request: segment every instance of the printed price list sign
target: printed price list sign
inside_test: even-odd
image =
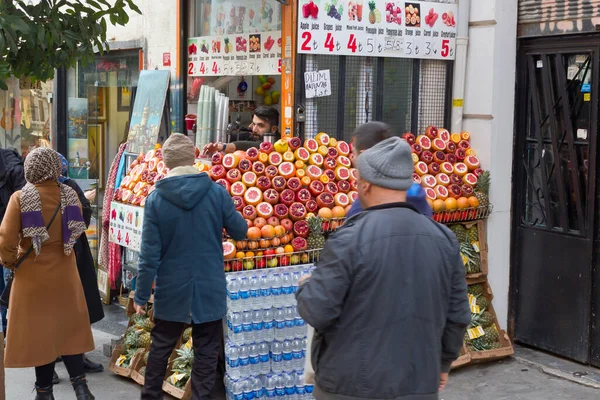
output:
[[[122,246],[139,252],[140,251],[144,209],[140,207],[128,205],[116,202],[111,203],[109,234],[109,242],[118,244]]]
[[[338,0],[300,0],[301,11],[298,20],[298,52],[308,54],[327,54],[338,55],[453,60],[455,56],[456,38],[456,22],[457,6],[453,4],[445,4],[430,2],[415,2],[380,0],[371,1],[361,0],[342,1]]]

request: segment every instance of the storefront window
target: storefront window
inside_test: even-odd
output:
[[[18,151],[22,156],[26,156],[31,150],[37,147],[54,147],[55,141],[52,119],[53,111],[52,106],[53,80],[33,83],[29,80],[12,78],[7,81],[9,87],[8,91],[0,91],[0,104],[2,111],[0,118],[0,145],[4,148],[12,148]]]

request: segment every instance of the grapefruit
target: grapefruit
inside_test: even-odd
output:
[[[438,137],[447,143],[450,141],[450,136],[451,136],[448,130],[443,128],[438,130]]]
[[[445,210],[445,201],[441,199],[437,199],[433,201],[432,208],[435,213],[437,213],[441,212]]]
[[[455,198],[451,197],[449,197],[444,201],[445,203],[445,209],[448,211],[452,211],[457,209],[457,202]]]
[[[477,182],[478,179],[476,175],[472,173],[468,173],[463,176],[463,182],[469,185],[474,186],[478,183]]]
[[[223,255],[225,260],[230,260],[234,258],[236,252],[236,248],[234,244],[228,241],[226,241],[222,243],[223,247]]]
[[[350,154],[350,146],[344,141],[338,141],[336,145],[336,149],[337,149],[340,155],[347,156]]]
[[[446,174],[451,174],[454,172],[454,168],[452,164],[449,162],[444,162],[440,164],[441,169],[441,173],[442,172]]]
[[[456,163],[454,166],[454,171],[457,175],[462,176],[464,176],[468,171],[468,167],[463,163]]]
[[[416,143],[420,145],[423,150],[427,150],[431,149],[432,143],[430,138],[424,135],[418,135],[416,139]]]
[[[306,139],[304,146],[310,153],[316,153],[318,150],[319,145],[317,141],[314,139]]]
[[[330,138],[329,135],[324,132],[321,132],[317,134],[315,138],[318,144],[324,146],[328,146],[330,142]]]
[[[428,198],[432,200],[436,200],[437,199],[437,195],[434,189],[430,187],[426,188],[425,187],[425,191],[427,198]]]
[[[335,169],[335,174],[337,179],[340,180],[348,180],[350,177],[350,173],[347,167],[341,166],[340,166]]]
[[[278,170],[280,175],[286,179],[290,178],[295,175],[296,171],[294,164],[291,162],[286,161],[280,164]]]
[[[437,151],[442,151],[446,149],[446,142],[440,138],[436,138],[432,140],[432,148]]]
[[[148,163],[151,159],[155,157],[155,150],[151,150],[145,155],[144,160],[144,162]]]
[[[287,152],[283,153],[283,158],[284,162],[293,162],[295,161],[295,157],[294,153],[290,151],[285,151]]]
[[[358,200],[358,192],[356,191],[351,191],[349,194],[350,199],[351,197],[352,202],[354,202]]]
[[[235,155],[239,160],[246,159],[247,156],[245,151],[239,150],[236,151],[232,154]]]
[[[157,158],[152,158],[148,163],[148,169],[151,171],[155,171],[157,166],[158,160]]]
[[[428,173],[428,166],[425,162],[421,161],[420,161],[415,164],[415,169],[416,173],[422,176]]]
[[[236,168],[240,160],[240,159],[237,155],[233,154],[226,154],[223,158],[222,164],[225,168],[229,169]]]
[[[244,173],[242,177],[242,181],[246,186],[250,187],[255,185],[257,181],[257,175],[253,172],[249,172],[251,171]]]
[[[328,208],[324,207],[325,208],[320,208],[318,211],[318,216],[323,219],[331,219],[333,215],[332,214],[332,210]]]
[[[343,193],[337,193],[336,195],[335,193],[334,200],[336,205],[341,207],[345,207],[349,205],[350,203],[350,199],[347,194]]]
[[[445,186],[441,185],[437,185],[434,189],[436,192],[437,198],[443,200],[449,197],[449,193],[447,188]]]
[[[276,152],[273,152],[269,154],[269,163],[272,165],[276,166],[280,165],[283,160],[283,159],[282,155]]]
[[[337,219],[343,218],[346,216],[346,212],[344,207],[337,205],[336,206],[332,208],[332,212],[333,218],[339,218]]]
[[[434,187],[437,185],[437,181],[435,177],[431,175],[427,174],[421,177],[422,184],[426,186],[427,187],[433,188]]]
[[[230,188],[230,192],[232,196],[242,196],[245,194],[246,190],[246,186],[244,183],[240,182],[236,182],[232,184]]]
[[[471,156],[467,156],[464,161],[470,171],[472,171],[480,167],[480,162],[478,158],[476,156],[472,155]]]
[[[297,149],[294,154],[296,158],[297,159],[302,161],[306,163],[307,162],[308,162],[310,156],[310,152],[305,148],[303,147],[301,147]]]
[[[262,202],[257,205],[257,211],[258,215],[264,218],[270,218],[273,214],[273,206],[270,204],[266,202]]]
[[[349,158],[345,156],[339,156],[337,159],[337,164],[343,166],[347,168],[351,168],[352,166],[352,164]]]
[[[350,168],[351,180],[355,180],[354,181],[358,180],[358,170],[355,168]]]
[[[319,167],[323,165],[324,159],[322,155],[318,153],[312,153],[309,159],[309,164],[319,166]]]
[[[246,203],[246,204],[253,205],[255,206],[261,202],[263,198],[263,195],[259,188],[252,187],[248,189],[247,189],[244,195],[244,199]]]
[[[412,178],[414,183],[419,184],[421,184],[421,176],[416,173],[413,173]]]
[[[438,183],[439,184],[445,186],[449,185],[450,184],[450,180],[449,176],[445,173],[440,173],[436,175],[436,179]]]

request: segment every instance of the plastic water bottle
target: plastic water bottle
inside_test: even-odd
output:
[[[244,385],[243,381],[239,380],[234,380],[232,384],[232,394],[233,400],[244,400]]]
[[[304,379],[304,375],[302,373],[298,373],[296,374],[295,375],[295,388],[296,390],[297,400],[305,400],[306,398],[306,392]]]
[[[224,382],[226,394],[226,399],[228,400],[232,400],[233,398],[232,391],[232,387],[233,379],[229,376],[231,375],[226,374],[224,378]]]
[[[314,389],[314,385],[308,384],[306,384],[305,387],[305,399],[313,399],[314,397],[313,393]]]
[[[262,380],[264,389],[264,393],[266,398],[271,400],[275,399],[276,396],[275,387],[276,380],[274,375],[270,374],[271,375],[263,375]]]
[[[275,337],[274,318],[273,310],[271,307],[263,309],[262,313],[263,325],[263,329],[262,334],[264,341],[269,342],[269,343],[273,341]]]
[[[304,367],[304,363],[302,343],[301,339],[296,338],[292,342],[292,353],[293,359],[292,366],[294,370],[298,372],[303,371]]]
[[[254,337],[252,329],[252,311],[248,310],[242,312],[242,324],[244,343],[248,344],[254,341]]]
[[[295,307],[289,306],[284,310],[285,324],[285,338],[287,339],[291,339],[295,337]]]
[[[283,347],[282,343],[278,341],[274,341],[271,346],[271,368],[274,373],[278,373],[282,372],[283,368]]]
[[[271,275],[271,292],[273,300],[273,307],[277,308],[282,306],[282,283],[280,274],[276,273]]]
[[[243,343],[243,336],[242,319],[242,315],[238,312],[233,312],[231,315],[231,329],[232,335],[231,333],[230,339],[234,344],[238,344]]]
[[[285,393],[287,397],[287,400],[297,400],[295,384],[295,378],[293,372],[289,373],[284,373],[283,375],[284,387]]]
[[[259,366],[260,374],[268,374],[271,370],[270,355],[270,351],[269,344],[265,342],[258,343]]]
[[[260,304],[263,308],[272,307],[273,305],[272,297],[271,292],[271,283],[270,278],[268,274],[262,274],[259,279],[260,296],[259,300]]]
[[[261,309],[256,309],[252,311],[252,315],[251,319],[252,321],[252,325],[253,337],[255,342],[260,342],[264,340],[263,335],[263,313]]]
[[[276,396],[279,398],[283,398],[285,395],[285,383],[282,375],[277,375],[275,381],[275,388]]]
[[[243,277],[239,279],[239,294],[240,310],[245,310],[250,309],[249,305],[250,299],[249,301],[250,291],[250,286],[248,278],[244,277]]]
[[[238,347],[234,344],[230,344],[228,347],[228,354],[226,355],[228,359],[227,365],[228,367],[228,373],[231,377],[235,379],[240,377],[240,366],[239,351]]]
[[[279,341],[283,341],[286,337],[285,320],[285,312],[283,308],[277,308],[274,312],[275,334],[275,339]]]
[[[243,390],[244,400],[253,400],[254,398],[254,391],[252,385],[252,383],[250,379],[246,379],[243,383]]]
[[[260,301],[260,285],[259,278],[256,274],[249,277],[249,300],[250,308],[258,308]]]
[[[311,350],[307,349],[307,340],[306,336],[302,339],[301,339],[303,355],[303,358],[306,358],[306,352]]]
[[[252,389],[254,393],[254,399],[256,400],[260,399],[264,397],[264,390],[263,385],[261,381],[258,377],[259,376],[254,376],[249,379],[249,383],[251,384]]]
[[[249,375],[259,375],[260,373],[260,362],[258,346],[256,343],[253,343],[248,346],[249,352]]]
[[[292,289],[293,294],[297,293],[299,286],[299,281],[301,277],[302,276],[300,271],[298,270],[297,270],[292,273]],[[294,297],[294,301],[295,303],[295,299]]]
[[[297,307],[294,307],[294,311],[295,317],[294,323],[295,327],[294,332],[294,336],[297,338],[302,338],[306,337],[307,333],[307,329],[306,324],[302,317],[300,316],[298,312]]]
[[[249,374],[249,366],[250,362],[249,355],[249,351],[248,346],[244,345],[240,345],[242,346],[239,346],[239,352],[240,376],[243,377],[247,377]]]
[[[228,276],[227,281],[227,305],[229,310],[236,311],[239,309],[239,282],[236,278]]]
[[[285,340],[283,343],[282,347],[283,359],[283,371],[288,372],[292,372],[293,370],[293,355],[292,342],[289,340]]]
[[[281,275],[282,301],[282,306],[286,307],[292,304],[294,299],[292,293],[292,278],[290,273],[285,272]]]

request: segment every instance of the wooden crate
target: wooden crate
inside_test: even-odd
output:
[[[117,366],[116,363],[121,354],[121,345],[117,345],[113,351],[109,364],[109,370],[116,374],[127,378],[131,377],[132,368],[131,367],[137,363],[138,359],[143,352],[138,351],[133,357],[129,367],[125,367]]]

